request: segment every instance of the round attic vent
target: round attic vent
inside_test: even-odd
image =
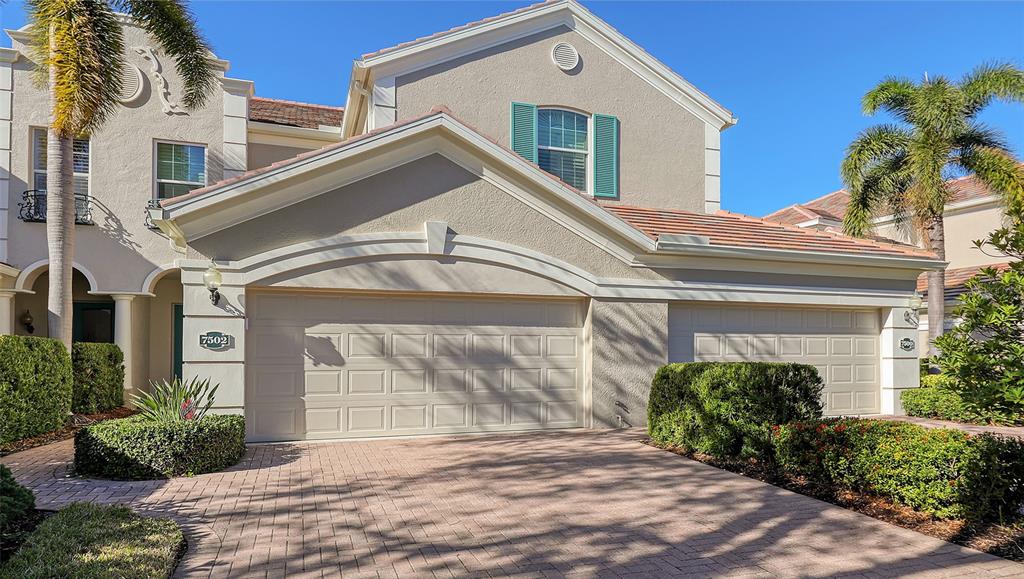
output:
[[[579,62],[579,54],[575,48],[571,44],[564,42],[559,42],[553,47],[551,55],[554,63],[563,71],[569,71],[575,69]]]
[[[127,104],[133,102],[141,96],[143,85],[143,73],[137,66],[130,64],[126,64],[121,73],[122,89],[118,100],[122,103]]]

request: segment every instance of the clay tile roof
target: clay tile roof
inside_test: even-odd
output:
[[[604,205],[605,209],[613,213],[652,238],[665,234],[682,234],[706,236],[712,246],[743,247],[803,251],[815,251],[861,255],[919,258],[934,258],[933,254],[913,246],[854,238],[833,233],[791,226],[726,211],[720,211],[715,214],[705,214],[680,210],[657,209],[620,205]]]
[[[990,264],[951,269],[946,269],[945,274],[944,299],[948,301],[954,300],[967,289],[965,287],[965,282],[979,273],[983,268],[992,267],[1001,272],[1009,269],[1009,263],[999,263],[997,264]],[[922,274],[917,281],[917,291],[926,296],[928,287],[927,274]]]
[[[807,217],[800,209],[812,212],[817,216],[842,221],[845,215],[850,195],[844,190],[839,190],[805,203],[788,206],[765,216],[767,220],[788,224],[795,224],[807,221],[814,217]],[[979,179],[972,175],[946,181],[952,190],[948,204],[955,204],[983,198],[993,194]]]
[[[805,203],[795,204],[776,211],[763,218],[769,221],[793,225],[817,218],[822,218],[842,221],[850,195],[844,190],[839,190]]]
[[[489,17],[462,25],[443,31],[438,32],[393,46],[361,55],[363,59],[378,56],[431,40],[446,36],[461,31],[514,15],[533,10],[539,7],[564,1],[565,0],[545,0],[547,1],[537,3],[508,12]]]
[[[341,126],[344,108],[340,107],[306,103],[261,97],[251,97],[249,103],[249,121],[255,121],[290,126],[315,129],[323,125],[337,127]]]

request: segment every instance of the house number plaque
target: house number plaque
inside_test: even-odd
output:
[[[916,345],[914,340],[910,338],[902,338],[899,343],[901,349],[908,352],[913,351]]]
[[[213,351],[222,351],[232,348],[234,341],[234,336],[215,331],[211,331],[199,335],[199,344],[202,348]]]

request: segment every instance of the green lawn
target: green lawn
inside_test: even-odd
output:
[[[60,577],[91,578],[167,578],[173,570],[176,560],[184,545],[184,536],[175,521],[141,516],[125,507],[96,505],[91,503],[75,503],[46,519],[31,535],[11,559],[0,568],[0,578],[56,578]]]

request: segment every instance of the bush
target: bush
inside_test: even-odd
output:
[[[977,422],[981,420],[981,416],[969,410],[963,399],[955,387],[955,382],[946,375],[938,374],[932,374],[921,378],[921,388],[904,390],[901,395],[901,399],[904,409],[909,416],[964,422]]]
[[[75,470],[80,475],[119,480],[151,479],[214,472],[236,464],[244,455],[245,426],[243,417],[234,415],[209,415],[200,420],[169,422],[155,422],[139,416],[107,421],[88,426],[77,432],[75,438]]]
[[[11,559],[0,568],[0,578],[41,578],[66,577],[99,579],[108,577],[149,579],[170,577],[184,545],[184,536],[178,524],[171,520],[141,516],[122,506],[108,506],[89,503],[74,503],[43,521]]]
[[[71,411],[72,375],[70,355],[60,341],[45,338],[1,335],[0,340],[0,445],[51,431],[63,427]]]
[[[771,463],[773,456],[771,429],[774,424],[818,418],[822,415],[821,395],[823,384],[815,368],[808,365],[785,363],[744,362],[740,363],[696,363],[670,364],[659,369],[653,381],[648,409],[648,427],[651,438],[657,443],[700,452],[723,458],[756,457]]]
[[[35,509],[34,493],[16,482],[9,468],[4,465],[0,465],[0,536],[17,526],[19,522]]]
[[[114,409],[123,405],[125,371],[123,363],[123,354],[117,345],[106,343],[75,343],[72,347],[73,387],[72,410],[77,413],[92,413]]]
[[[787,474],[807,477],[811,480],[881,495],[900,503],[942,518],[961,518],[978,521],[1014,519],[1024,505],[1024,440],[986,435],[975,436],[953,429],[930,429],[909,423],[856,419],[826,419],[787,424],[775,428],[776,455],[780,469]]]

